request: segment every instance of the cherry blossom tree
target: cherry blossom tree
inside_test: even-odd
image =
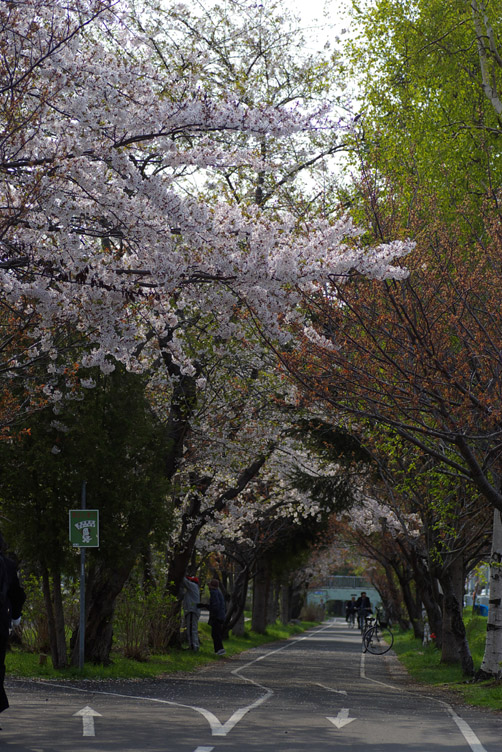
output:
[[[308,236],[300,234],[292,217],[270,220],[256,208],[241,209],[218,201],[210,205],[182,194],[176,187],[184,168],[263,163],[251,148],[227,152],[212,133],[247,132],[258,142],[263,135],[277,138],[297,132],[334,126],[329,115],[318,109],[307,113],[292,105],[250,107],[234,100],[210,99],[191,68],[183,69],[183,51],[167,67],[150,36],[133,27],[126,4],[78,1],[71,5],[31,0],[27,3],[1,6],[6,50],[3,57],[3,111],[9,125],[2,148],[2,198],[6,208],[2,225],[2,296],[12,307],[35,306],[40,321],[33,331],[35,355],[52,347],[54,328],[68,323],[89,333],[95,343],[85,363],[106,367],[109,355],[136,369],[155,350],[171,354],[186,372],[194,369],[185,359],[180,338],[170,335],[181,311],[195,303],[199,309],[218,311],[224,328],[236,304],[249,307],[269,330],[277,332],[283,314],[295,311],[298,287],[321,283],[330,274],[356,267],[381,277],[393,273],[389,259],[409,250],[404,243],[369,251],[343,245],[346,238],[358,236],[350,221],[317,222]]]
[[[266,105],[278,108],[297,107],[331,113],[335,128],[322,127],[278,139],[271,134],[261,134],[258,140],[243,132],[225,132],[218,135],[221,148],[231,152],[238,148],[253,148],[260,157],[263,167],[245,164],[216,166],[209,171],[205,182],[187,180],[187,189],[216,201],[223,195],[231,204],[253,204],[271,210],[285,209],[298,217],[322,212],[323,216],[339,212],[336,191],[332,190],[334,156],[345,149],[351,121],[346,75],[335,40],[323,50],[312,52],[300,20],[283,1],[273,0],[259,6],[240,0],[224,0],[217,4],[201,2],[195,6],[179,5],[167,6],[160,26],[152,28],[149,19],[150,33],[155,33],[156,43],[166,55],[173,43],[183,48],[187,62],[198,74],[201,84],[212,98],[228,98],[230,91],[235,101],[249,107]]]

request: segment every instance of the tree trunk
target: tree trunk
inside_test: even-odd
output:
[[[416,601],[420,599],[415,598],[410,586],[410,577],[408,577],[406,572],[402,574],[396,569],[396,573],[398,577],[400,584],[404,602],[413,630],[415,638],[422,640],[423,636],[422,608],[422,604]]]
[[[52,664],[55,669],[64,668],[67,664],[66,644],[61,655],[61,645],[58,639],[58,632],[51,589],[50,578],[49,572],[46,566],[42,564],[42,585],[47,617]]]
[[[53,573],[53,589],[54,611],[54,618],[56,635],[56,641],[59,664],[58,668],[65,668],[68,662],[64,610],[61,588],[61,579],[60,572]]]
[[[237,636],[243,636],[245,631],[244,624],[244,614],[249,578],[249,572],[247,566],[240,569],[234,580],[234,584],[228,605],[226,621],[227,622],[226,629],[231,630]]]
[[[277,581],[272,581],[269,590],[268,598],[267,613],[267,625],[271,624],[275,624],[277,620],[279,612],[279,586]]]
[[[501,666],[502,658],[502,516],[499,510],[494,510],[491,558],[490,563],[490,591],[489,610],[484,657],[480,668],[476,675],[476,679],[481,680],[489,678],[502,679],[502,670]]]
[[[298,586],[293,586],[290,590],[290,620],[300,619],[302,609],[305,602],[305,588]]]
[[[464,566],[461,557],[456,557],[442,572],[441,581],[444,596],[443,601],[444,616],[443,621],[443,640],[441,662],[446,663],[454,663],[460,661],[464,676],[472,676],[474,672],[474,666],[467,639],[463,617]]]
[[[385,598],[382,599],[386,613],[391,622],[397,622],[405,630],[409,629],[410,623],[405,620],[401,614],[401,606],[402,598],[399,589],[396,584],[394,575],[395,569],[386,561],[381,561],[385,573],[386,589]]]
[[[421,597],[427,616],[430,632],[436,636],[435,642],[437,649],[442,649],[443,622],[442,609],[442,600],[437,585],[437,580],[433,573],[424,565],[417,565],[416,576],[418,586]]]
[[[113,619],[116,599],[127,580],[135,561],[126,560],[122,565],[110,568],[102,562],[90,570],[88,577],[86,592],[86,610],[85,659],[94,663],[106,665],[110,664],[110,653],[112,645],[113,629]],[[72,665],[79,665],[79,628],[72,634]]]
[[[263,634],[266,632],[267,620],[267,611],[270,586],[270,573],[268,568],[264,562],[260,562],[254,578],[253,593],[252,629],[259,634]]]
[[[234,622],[231,628],[232,634],[238,637],[243,637],[245,634],[245,622],[244,611],[242,610],[238,618]]]
[[[291,589],[289,583],[283,583],[281,587],[281,606],[280,615],[282,625],[287,625],[291,618]]]

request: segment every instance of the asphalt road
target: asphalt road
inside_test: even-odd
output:
[[[358,632],[347,628],[344,622],[331,621],[298,638],[255,649],[231,659],[224,659],[196,673],[153,681],[57,682],[6,681],[11,707],[1,717],[0,748],[15,752],[80,752],[84,750],[134,752],[329,752],[499,752],[502,748],[502,715],[451,704],[451,699],[439,692],[431,693],[411,683],[393,655],[377,656],[362,654]]]

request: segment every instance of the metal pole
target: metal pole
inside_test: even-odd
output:
[[[80,580],[80,610],[79,633],[79,668],[84,669],[85,637],[85,546],[80,548],[81,557]],[[86,510],[86,481],[84,481],[82,485],[81,502],[81,509]]]

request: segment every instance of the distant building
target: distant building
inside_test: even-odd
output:
[[[362,577],[352,576],[335,575],[326,578],[325,580],[308,589],[307,596],[307,605],[319,605],[324,602],[327,616],[345,616],[345,603],[353,596],[359,597],[364,590],[370,599],[373,608],[381,604],[381,599],[377,590]]]

